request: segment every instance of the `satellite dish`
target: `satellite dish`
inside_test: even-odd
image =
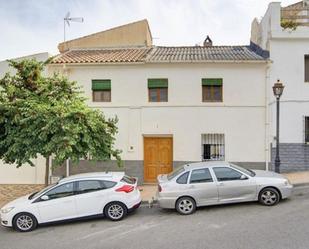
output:
[[[66,29],[65,30],[66,23],[69,27],[70,26],[70,22],[80,22],[80,23],[84,21],[84,18],[82,17],[70,17],[70,12],[69,12],[65,15],[64,20],[64,42],[66,37],[65,35]]]

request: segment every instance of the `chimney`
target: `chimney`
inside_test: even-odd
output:
[[[212,41],[208,35],[207,35],[206,39],[204,41],[203,45],[206,47],[212,46],[212,44],[213,46]]]

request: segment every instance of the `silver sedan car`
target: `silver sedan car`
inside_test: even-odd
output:
[[[293,187],[288,180],[288,179],[281,175],[270,171],[256,170],[249,170],[227,162],[199,162],[185,165],[173,171],[172,173],[158,176],[158,184],[157,200],[161,208],[175,209],[181,214],[187,215],[194,213],[197,207],[202,206],[241,202],[258,201],[263,205],[270,206],[277,204],[282,199],[288,198],[291,195]]]

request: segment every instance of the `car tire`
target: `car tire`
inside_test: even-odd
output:
[[[264,189],[260,191],[259,196],[259,201],[262,205],[269,206],[273,206],[277,204],[280,200],[280,195],[278,191],[274,188],[268,187],[270,188],[264,188]]]
[[[176,203],[176,208],[177,212],[183,215],[189,215],[195,212],[196,210],[196,203],[194,199],[190,197],[182,197],[178,199]]]
[[[126,216],[127,212],[127,208],[123,203],[119,202],[112,202],[108,204],[107,204],[104,210],[104,214],[109,220],[114,221],[119,221],[123,219]]]
[[[37,228],[38,223],[37,220],[32,214],[28,213],[20,213],[16,215],[15,216],[12,223],[13,223],[13,228],[18,231],[21,232],[28,232],[32,231]]]

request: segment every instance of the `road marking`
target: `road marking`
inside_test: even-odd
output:
[[[101,235],[105,233],[109,232],[113,230],[122,228],[123,227],[127,226],[128,225],[120,224],[122,225],[118,225],[114,227],[107,228],[103,230],[89,234],[78,239],[79,240],[83,240],[94,237],[94,236]]]

